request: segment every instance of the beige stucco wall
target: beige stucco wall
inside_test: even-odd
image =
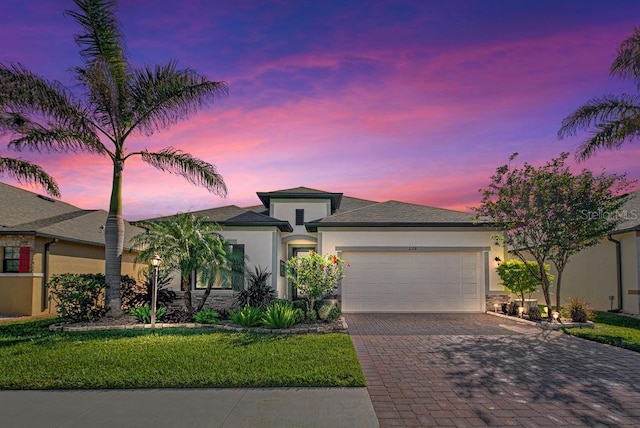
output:
[[[290,221],[289,222],[293,228],[293,234],[308,234],[304,225],[296,225],[295,218],[296,209],[305,209],[305,222],[317,220],[329,216],[331,213],[330,199],[298,199],[294,200],[282,199],[271,199],[270,216],[282,220]]]
[[[55,302],[47,298],[48,306],[43,309],[44,261],[45,244],[53,240],[48,238],[35,237],[5,237],[0,241],[2,245],[31,246],[31,272],[27,274],[0,274],[0,314],[13,315],[37,315],[55,312]],[[73,242],[61,241],[49,245],[48,277],[65,273],[105,273],[104,247]],[[130,275],[137,279],[139,278],[138,272],[141,266],[134,266],[135,254],[126,250],[123,256],[122,273]]]
[[[587,248],[571,257],[563,273],[561,292],[562,305],[566,304],[571,297],[580,297],[586,300],[594,309],[606,311],[611,309],[611,301],[608,296],[614,296],[613,305],[614,310],[619,306],[617,283],[616,248],[615,244],[604,238],[597,245]],[[636,314],[640,313],[639,307],[638,284],[638,267],[640,263],[638,248],[638,238],[635,231],[613,236],[621,242],[623,296],[622,297],[624,312]],[[552,302],[555,306],[556,292],[556,278],[550,291]],[[539,291],[532,296],[540,302],[544,302],[543,293]],[[549,262],[552,274],[557,277],[557,272],[553,264]]]

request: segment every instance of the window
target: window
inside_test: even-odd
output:
[[[215,280],[212,288],[217,289],[228,289],[239,290],[244,287],[244,273],[245,267],[244,244],[230,244],[231,251],[230,253],[231,271],[222,271]],[[195,276],[195,289],[206,289],[207,285],[203,280],[201,272],[196,271]]]
[[[298,225],[304,225],[304,209],[296,209],[296,215],[295,224]]]
[[[30,247],[4,247],[3,264],[3,272],[12,273],[28,273],[30,270]]]

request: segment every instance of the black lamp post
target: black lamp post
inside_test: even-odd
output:
[[[159,255],[155,254],[151,259],[151,264],[153,269],[152,278],[152,302],[151,304],[152,308],[151,315],[151,328],[155,329],[156,318],[157,298],[158,274],[158,270],[161,259]]]

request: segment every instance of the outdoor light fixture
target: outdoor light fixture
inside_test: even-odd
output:
[[[523,315],[525,308],[523,307],[518,307],[518,309],[519,317],[522,318],[523,316]]]
[[[151,324],[151,328],[155,329],[156,318],[157,296],[158,274],[158,268],[161,260],[160,255],[154,254],[150,261],[153,269],[152,282],[152,299]]]
[[[494,303],[494,311],[496,314],[499,306],[499,304],[498,303]]]
[[[553,320],[557,322],[557,321],[559,317],[559,312],[555,311],[553,311],[552,314]]]

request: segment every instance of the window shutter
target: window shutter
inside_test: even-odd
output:
[[[31,265],[30,260],[30,247],[20,247],[19,254],[19,266],[18,273],[29,273],[31,269],[30,270]]]
[[[304,225],[304,209],[296,209],[296,225]]]

